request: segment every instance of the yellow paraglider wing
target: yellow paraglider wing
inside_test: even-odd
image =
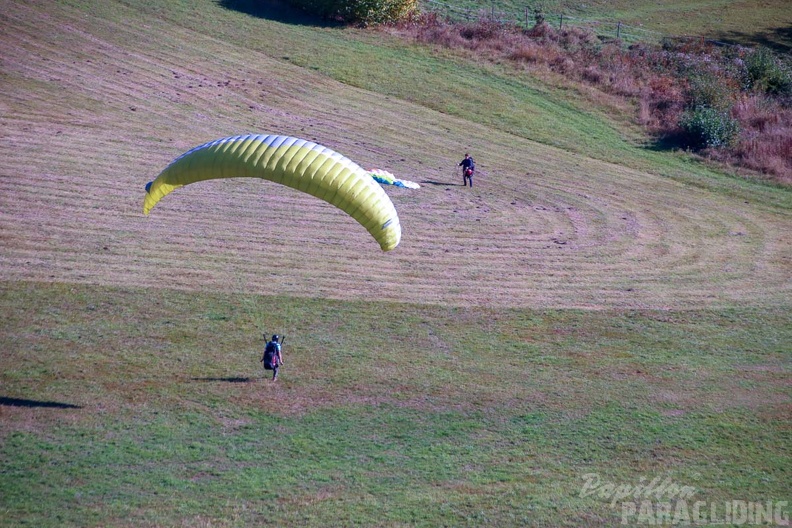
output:
[[[204,180],[240,177],[257,177],[288,186],[326,201],[347,213],[367,229],[385,252],[394,248],[400,243],[401,227],[397,213],[389,197],[367,172],[348,158],[316,143],[292,137],[272,135],[246,135],[219,139],[194,148],[177,158],[152,182],[147,185],[143,211],[146,215],[165,196],[179,187]]]

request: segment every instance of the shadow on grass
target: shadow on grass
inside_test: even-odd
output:
[[[650,151],[663,152],[678,150],[686,150],[690,149],[691,138],[684,131],[677,129],[667,131],[664,133],[659,133],[653,136],[651,140],[643,148]]]
[[[192,378],[193,381],[216,382],[239,383],[247,383],[253,381],[253,378],[247,377],[202,377],[200,378]]]
[[[665,136],[656,138],[644,147],[648,150],[658,152],[665,152],[684,149],[684,143],[681,138],[673,136]]]
[[[70,409],[81,409],[81,406],[66,403],[46,401],[33,400],[5,397],[0,397],[0,405],[16,407],[37,408],[47,408]]]
[[[421,184],[425,184],[439,186],[463,186],[462,184],[446,182],[442,182],[427,180],[425,180],[420,182]]]
[[[288,24],[321,27],[338,27],[343,25],[341,23],[317,17],[289,5],[285,2],[280,0],[218,0],[218,5],[223,8],[250,15],[256,17]]]
[[[715,39],[731,44],[740,44],[744,45],[759,44],[772,49],[780,53],[787,54],[792,52],[792,26],[789,27],[779,28],[769,31],[754,33],[735,31],[729,31],[716,34]]]

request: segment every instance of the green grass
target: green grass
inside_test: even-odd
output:
[[[0,344],[5,352],[2,375],[3,397],[28,400],[29,409],[7,406],[0,453],[3,525],[69,526],[240,525],[261,523],[303,525],[577,525],[581,518],[603,526],[617,521],[620,512],[598,497],[579,497],[584,474],[597,473],[604,481],[636,485],[641,477],[670,476],[676,483],[696,487],[696,500],[784,500],[788,491],[790,461],[784,399],[788,397],[789,358],[785,347],[792,338],[785,309],[615,313],[566,310],[467,310],[355,302],[254,298],[76,286],[4,284],[0,304],[6,321]],[[258,327],[288,328],[284,371],[277,385],[263,379],[257,363],[262,343],[248,307],[271,302],[280,306],[277,315],[265,315]],[[74,405],[80,408],[48,408],[42,402]],[[17,423],[12,417],[25,412],[29,418]]]
[[[346,28],[317,26],[318,21],[310,19],[293,25],[293,14],[285,15],[276,6],[253,11],[259,16],[251,16],[247,10],[224,9],[210,4],[199,10],[191,4],[147,0],[143,3],[133,2],[134,9],[190,30],[211,33],[215,38],[244,45],[245,49],[266,55],[279,63],[285,63],[325,75],[346,85],[414,104],[425,112],[428,120],[434,112],[459,118],[470,124],[470,140],[491,129],[592,158],[724,191],[739,197],[754,198],[760,193],[763,202],[780,200],[789,208],[792,193],[779,193],[733,178],[723,179],[722,174],[703,165],[684,153],[670,153],[657,149],[653,140],[633,124],[632,108],[623,113],[614,111],[613,107],[592,103],[571,86],[550,86],[508,65],[477,63],[448,52],[415,45],[382,33]],[[310,92],[310,86],[298,86],[296,90]],[[421,159],[419,151],[417,161],[424,162],[432,158]]]
[[[494,3],[475,0],[455,0],[442,3],[464,9],[490,11],[494,4],[496,12],[504,13],[524,24],[526,6],[531,9],[529,20],[533,21],[533,8],[539,8],[546,14],[548,23],[557,25],[561,14],[565,14],[567,24],[581,24],[595,21],[608,22],[608,31],[612,32],[614,24],[619,21],[632,27],[624,31],[631,36],[643,36],[650,39],[669,37],[704,37],[747,46],[766,45],[780,52],[792,52],[792,37],[788,28],[792,22],[792,13],[786,0],[769,0],[758,4],[749,0],[666,0],[659,2],[640,0],[546,0],[531,3],[518,0],[500,0]]]
[[[224,10],[216,1],[12,2],[3,13],[2,129],[0,255],[0,526],[613,526],[620,512],[601,497],[579,495],[588,472],[620,485],[667,475],[705,501],[788,500],[790,456],[789,214],[792,192],[718,173],[681,154],[655,152],[624,119],[582,102],[575,91],[547,86],[506,66],[472,63],[464,57],[415,46],[386,35]],[[175,196],[157,219],[141,217],[142,184],[174,156],[194,144],[227,134],[270,130],[325,139],[347,153],[429,181],[418,193],[392,193],[406,227],[403,245],[392,254],[373,253],[337,215],[268,184],[239,182]],[[478,159],[489,175],[474,193],[444,183],[444,173],[468,145],[485,154]],[[275,385],[260,370],[261,332],[286,334],[284,371]],[[277,218],[261,218],[267,207],[279,208]]]
[[[286,24],[267,18],[256,20],[243,12],[207,9],[187,14],[177,10],[159,15],[194,30],[210,27],[217,38],[235,42],[244,42],[246,47],[266,54],[275,59],[324,74],[347,85],[412,102],[429,109],[493,127],[536,141],[611,161],[623,158],[628,150],[634,156],[636,151],[600,113],[594,115],[559,92],[553,93],[527,76],[518,76],[513,69],[471,64],[463,59],[438,55],[423,47],[415,46],[381,33],[374,34],[354,29],[324,28]]]
[[[592,103],[571,86],[549,86],[507,64],[474,63],[451,52],[414,45],[388,35],[352,29],[285,24],[276,16],[251,17],[243,11],[206,9],[199,11],[165,13],[158,11],[160,16],[193,30],[211,29],[215,37],[234,42],[243,42],[246,48],[312,71],[318,72],[344,84],[415,104],[422,108],[460,118],[467,122],[592,158],[707,186],[716,185],[721,175],[681,153],[670,155],[655,148],[654,142],[633,124],[632,108],[626,114],[614,111],[613,107]],[[729,193],[747,184],[731,179],[725,183]],[[765,192],[748,183],[748,197]],[[780,196],[786,201],[790,195],[783,192]],[[479,132],[471,127],[471,137]],[[148,0],[153,5],[160,0]]]

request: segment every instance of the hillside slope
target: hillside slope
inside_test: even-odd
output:
[[[478,117],[426,102],[387,84],[388,64],[378,64],[375,44],[344,30],[288,24],[227,10],[207,0],[198,10],[166,2],[3,2],[1,38],[2,45],[0,197],[0,279],[246,292],[345,299],[369,298],[430,304],[553,307],[684,307],[786,302],[792,290],[792,261],[789,192],[731,181],[674,158],[645,151],[618,138],[618,132],[592,114],[574,111],[580,120],[571,124],[551,113],[565,105],[557,100],[540,109],[518,96],[508,100],[513,112],[477,106]],[[170,195],[147,219],[141,213],[143,186],[182,151],[208,140],[245,132],[276,132],[319,141],[367,166],[385,168],[423,185],[419,191],[387,189],[400,213],[405,235],[396,251],[383,255],[357,224],[322,202],[267,182],[245,180],[197,185]],[[412,77],[431,86],[435,64],[473,83],[455,95],[461,108],[469,104],[464,94],[499,93],[496,86],[482,84],[497,74],[427,54],[427,63],[401,64],[400,81]],[[590,142],[576,149],[568,137],[553,146],[530,141],[531,131],[521,131],[512,116],[533,113],[535,122],[554,118]],[[365,64],[307,60],[319,41],[331,57],[335,46],[349,50],[364,49]],[[482,173],[473,189],[462,188],[454,167],[467,149],[478,159]],[[287,39],[295,52],[287,57],[281,47]],[[608,154],[596,155],[599,134]],[[448,86],[437,76],[435,90]]]
[[[733,504],[786,516],[790,474],[790,217],[792,193],[739,180],[675,156],[643,149],[634,131],[625,131],[600,112],[505,68],[473,64],[365,31],[316,26],[280,15],[267,18],[225,9],[218,0],[0,0],[0,527],[417,526],[610,526],[642,523],[605,490],[666,478],[665,493],[651,494],[660,524],[672,487],[692,486],[706,520],[719,523]],[[326,203],[266,181],[244,180],[199,183],[168,195],[147,218],[142,213],[144,185],[180,153],[209,139],[251,131],[285,133],[315,139],[370,167],[382,167],[422,184],[420,190],[386,188],[400,212],[405,234],[399,247],[385,254],[361,226]],[[284,368],[275,384],[261,367],[262,333],[286,334]],[[455,166],[468,148],[482,170],[473,189],[462,187]],[[582,493],[591,474],[602,478],[600,492]]]

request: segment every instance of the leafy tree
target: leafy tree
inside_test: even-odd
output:
[[[418,0],[291,0],[292,4],[322,17],[338,20],[348,23],[369,24],[378,24],[395,22],[404,20],[418,11]]]

